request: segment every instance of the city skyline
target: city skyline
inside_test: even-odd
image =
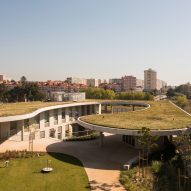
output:
[[[150,68],[156,70],[158,74],[158,78],[168,82],[171,85],[178,85],[190,82],[191,60],[190,54],[191,48],[191,39],[190,35],[191,29],[189,22],[191,18],[191,14],[189,9],[191,2],[187,1],[182,2],[173,0],[156,2],[149,0],[135,2],[129,1],[124,1],[118,2],[113,0],[107,1],[58,1],[55,2],[46,0],[27,2],[23,0],[16,1],[2,1],[0,4],[0,22],[1,26],[0,37],[0,59],[1,73],[7,76],[17,80],[24,74],[30,80],[38,81],[53,80],[63,80],[69,76],[104,79],[119,78],[125,75],[133,75],[140,79],[144,79],[144,70]]]

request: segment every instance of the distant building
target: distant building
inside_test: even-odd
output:
[[[109,79],[109,83],[112,84],[121,84],[122,83],[122,79],[116,78],[112,78],[114,79]]]
[[[11,81],[11,78],[7,78],[5,75],[0,75],[0,82],[7,81]]]
[[[5,80],[5,76],[4,75],[0,75],[0,81],[4,81]]]
[[[122,91],[135,91],[136,89],[136,77],[132,76],[125,76],[123,77],[122,78]]]
[[[152,91],[157,89],[157,72],[151,69],[147,69],[149,70],[145,70],[144,73],[144,90],[148,91]]]
[[[98,87],[99,86],[99,82],[98,79],[92,79],[94,78],[90,79],[87,79],[87,86],[92,87]]]
[[[138,79],[136,79],[136,91],[141,92],[144,90],[144,80]]]
[[[52,101],[60,102],[67,101],[85,101],[86,97],[85,92],[77,93],[73,93],[57,92],[51,92],[51,97]]]
[[[87,80],[83,78],[69,77],[68,77],[66,81],[70,84],[82,84],[87,85]]]
[[[160,90],[168,85],[167,84],[166,82],[159,79],[157,79],[157,88],[155,89]]]

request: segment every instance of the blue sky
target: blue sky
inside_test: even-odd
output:
[[[191,75],[191,4],[190,0],[119,0],[15,0],[0,0],[0,72],[15,79],[19,79],[23,74],[30,80],[46,80],[50,79],[57,80],[62,80],[69,76],[101,78],[107,79],[127,75],[132,75],[143,79],[143,69],[152,68],[158,72],[158,78],[166,81],[170,84],[175,85],[190,81]]]

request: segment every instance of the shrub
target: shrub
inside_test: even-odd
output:
[[[158,161],[152,161],[152,166],[151,167],[154,174],[158,174],[160,172],[162,164],[162,162]]]

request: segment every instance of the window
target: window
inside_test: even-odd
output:
[[[40,138],[45,138],[45,131],[40,131]]]
[[[12,121],[10,124],[10,130],[14,130],[17,129],[17,122],[16,121]]]
[[[29,119],[25,119],[24,122],[24,131],[27,132],[29,131]]]
[[[39,129],[40,127],[40,115],[37,115],[34,119],[34,124],[36,129]]]
[[[49,122],[49,111],[46,111],[45,114],[45,122]]]
[[[17,121],[14,121],[10,123],[10,135],[13,135],[17,133]]]
[[[45,127],[49,127],[49,111],[46,111],[45,114],[44,118],[45,116]]]
[[[62,111],[62,119],[65,119],[65,114],[66,116],[65,109],[66,108],[63,108]]]

